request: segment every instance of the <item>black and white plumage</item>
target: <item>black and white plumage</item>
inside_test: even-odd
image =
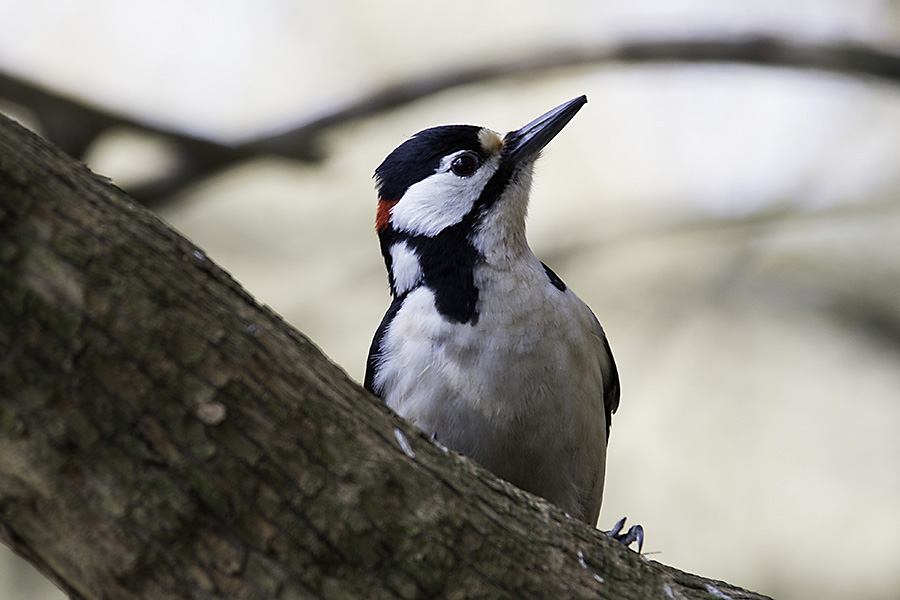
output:
[[[449,447],[473,459],[497,475],[552,502],[579,519],[595,525],[601,505],[610,420],[619,403],[619,376],[604,332],[591,310],[530,249],[525,238],[525,224],[533,166],[541,150],[587,101],[583,95],[552,110],[527,125],[502,137],[489,129],[467,125],[442,126],[421,131],[395,149],[375,171],[379,201],[376,225],[394,299],[375,335],[368,358],[365,387],[385,400],[391,408]]]

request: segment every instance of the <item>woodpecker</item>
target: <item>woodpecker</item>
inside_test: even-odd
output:
[[[595,526],[603,495],[606,453],[612,415],[619,405],[619,376],[604,330],[590,308],[546,265],[533,254],[526,240],[526,219],[533,168],[541,151],[588,101],[581,95],[503,136],[487,128],[470,125],[439,126],[420,131],[391,152],[374,173],[378,198],[376,226],[393,300],[375,334],[367,361],[364,386],[387,403],[393,410],[444,444],[481,464],[496,475],[563,508],[568,514]]]

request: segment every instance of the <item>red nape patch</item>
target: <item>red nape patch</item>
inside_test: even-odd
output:
[[[391,216],[391,210],[395,204],[396,205],[399,200],[389,200],[379,199],[376,217],[375,226],[377,232],[383,231],[389,224]]]

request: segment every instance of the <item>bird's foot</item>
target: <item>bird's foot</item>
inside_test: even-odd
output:
[[[437,436],[437,431],[431,433],[430,439],[434,443],[445,453],[449,452],[448,448],[439,440]]]
[[[607,535],[626,545],[626,548],[636,541],[638,545],[638,553],[641,553],[644,539],[644,533],[641,525],[632,525],[626,532],[622,533],[626,520],[623,516],[614,526],[611,530],[603,532]]]

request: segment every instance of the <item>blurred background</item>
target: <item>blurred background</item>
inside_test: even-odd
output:
[[[621,515],[644,525],[650,559],[785,599],[900,599],[900,88],[897,81],[812,70],[725,63],[650,62],[638,64],[600,61],[448,88],[400,107],[323,127],[314,152],[257,153],[164,194],[146,194],[147,204],[235,276],[256,297],[313,339],[336,362],[361,381],[369,341],[390,299],[374,230],[373,169],[389,151],[422,127],[467,122],[508,132],[571,97],[587,93],[590,102],[543,154],[536,175],[528,228],[533,248],[594,310],[606,328],[622,376],[622,403],[613,421],[605,501],[599,526],[609,528]],[[0,72],[148,126],[230,145],[294,128],[390,85],[526,57],[547,56],[558,47],[603,47],[631,40],[736,40],[761,33],[802,45],[860,43],[894,52],[900,40],[900,2],[893,0],[543,0],[428,2],[177,0],[0,0]],[[87,164],[135,194],[187,164],[172,139],[127,125],[112,128],[82,146]],[[60,599],[56,589],[3,547],[0,557],[0,599]],[[0,88],[0,109],[50,137],[61,126],[41,121],[37,104]]]

